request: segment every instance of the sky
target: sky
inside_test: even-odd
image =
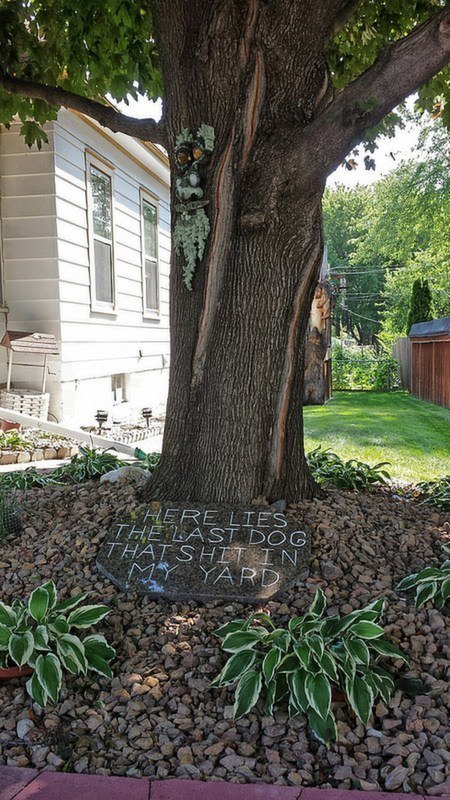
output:
[[[380,137],[378,141],[378,147],[373,156],[376,163],[376,170],[366,170],[363,161],[364,155],[363,148],[360,149],[357,168],[351,171],[341,166],[328,178],[327,185],[331,187],[341,184],[351,188],[357,185],[370,185],[386,175],[398,166],[401,161],[411,157],[413,149],[417,146],[420,129],[418,125],[413,123],[408,123],[404,129],[398,130],[394,138]],[[119,109],[126,114],[140,118],[151,117],[158,120],[160,118],[162,105],[160,100],[154,102],[140,96],[138,102],[130,98],[129,106],[123,102],[118,105]],[[407,99],[407,108],[412,111],[415,97]]]

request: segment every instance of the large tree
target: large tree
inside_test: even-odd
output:
[[[164,498],[246,503],[260,496],[291,501],[311,491],[302,445],[302,349],[311,300],[322,257],[321,199],[326,178],[361,139],[373,140],[374,130],[407,95],[424,85],[422,105],[448,117],[445,95],[449,88],[450,34],[450,4],[437,0],[132,0],[3,0],[0,10],[0,121],[7,123],[19,113],[28,142],[39,139],[39,127],[61,105],[86,113],[109,128],[165,145],[174,167],[174,146],[183,128],[195,133],[202,124],[215,128],[215,147],[206,174],[205,197],[211,229],[203,259],[197,267],[190,292],[183,281],[182,256],[174,256],[171,274],[171,378],[161,465],[149,492]],[[106,91],[118,100],[131,91],[164,96],[162,120],[132,120],[102,102]]]

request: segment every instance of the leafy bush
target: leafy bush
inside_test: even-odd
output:
[[[152,473],[157,469],[161,456],[159,452],[145,453],[138,449],[135,453],[138,459],[133,465],[134,466],[140,467]]]
[[[429,600],[433,600],[433,604],[442,609],[450,596],[450,559],[446,559],[440,568],[426,567],[418,573],[414,573],[402,580],[395,589],[401,592],[415,591],[415,604],[418,609]],[[450,556],[450,543],[443,545],[443,549],[446,554]]]
[[[70,482],[77,483],[91,479],[98,478],[106,473],[125,465],[125,463],[114,454],[108,451],[100,451],[87,447],[80,447],[79,454],[72,457],[69,464],[65,464],[51,472],[51,477],[58,482],[66,483]]]
[[[19,533],[23,527],[23,512],[12,491],[7,492],[0,486],[0,539],[10,535]]]
[[[33,443],[17,429],[13,429],[8,431],[0,431],[0,449],[8,448],[14,450],[33,449]]]
[[[290,715],[305,714],[316,737],[325,743],[336,739],[336,723],[331,707],[333,686],[343,690],[351,707],[363,724],[368,725],[375,699],[380,695],[387,704],[394,685],[392,677],[377,664],[381,658],[388,657],[407,661],[405,654],[384,638],[383,628],[378,624],[384,609],[385,600],[381,599],[360,610],[354,611],[342,618],[338,616],[324,617],[326,605],[325,595],[319,587],[308,612],[289,621],[287,629],[276,628],[269,616],[263,613],[255,613],[247,620],[239,619],[224,625],[214,633],[223,640],[222,649],[231,655],[220,673],[212,683],[214,687],[227,686],[236,682],[234,718],[245,716],[256,704],[263,691],[265,695],[265,713],[272,714],[275,706],[287,701]]]
[[[423,502],[437,507],[444,511],[450,511],[450,474],[439,479],[426,482],[421,482],[417,484],[417,487],[424,496],[425,496]]]
[[[7,472],[0,475],[0,487],[3,489],[25,489],[51,484],[60,483],[52,478],[53,473],[39,473],[35,467],[30,467],[24,470]]]
[[[381,462],[373,466],[355,459],[345,461],[329,449],[323,450],[320,446],[307,454],[307,459],[314,479],[320,484],[327,484],[346,489],[368,489],[374,484],[386,484],[390,477],[389,473],[383,469],[390,462]]]
[[[386,390],[398,388],[398,365],[395,359],[389,355],[374,355],[369,357],[362,351],[358,353],[347,352],[339,345],[334,345],[332,359],[332,381],[334,390]]]
[[[9,606],[0,601],[0,667],[4,668],[12,663],[20,667],[28,664],[35,671],[26,685],[29,696],[40,706],[44,708],[48,701],[57,704],[62,683],[63,668],[75,676],[92,672],[112,678],[110,663],[115,656],[115,651],[102,635],[90,635],[81,640],[71,629],[86,629],[96,624],[110,613],[110,609],[103,605],[81,605],[88,595],[82,594],[69,598],[58,603],[56,587],[52,580],[33,590],[26,605],[17,599]]]

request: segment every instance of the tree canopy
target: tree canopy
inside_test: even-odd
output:
[[[118,101],[141,95],[154,99],[164,95],[160,56],[159,31],[154,29],[152,12],[157,0],[146,3],[135,0],[3,0],[0,11],[0,122],[8,126],[16,114],[22,120],[26,142],[40,144],[46,137],[41,125],[55,117],[59,106],[65,106],[86,113],[110,128],[167,145],[166,121],[138,120],[108,107],[103,99],[107,93]],[[379,131],[390,133],[400,119],[391,110],[412,91],[419,89],[418,106],[442,117],[445,124],[450,127],[450,31],[449,4],[440,0],[322,0],[318,17],[320,43],[327,61],[322,93],[329,99],[335,94],[339,101],[332,109],[335,125],[338,113],[343,116],[339,124],[344,153],[363,137],[370,150]],[[343,159],[341,147],[328,149],[329,172]],[[270,5],[281,7],[287,4],[281,0]],[[170,2],[167,6],[167,21],[170,25]]]

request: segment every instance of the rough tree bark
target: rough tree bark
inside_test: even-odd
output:
[[[300,3],[251,0],[247,3],[199,0],[193,8],[183,0],[171,0],[169,25],[165,0],[154,0],[152,6],[163,69],[167,134],[172,144],[185,126],[195,132],[201,122],[214,126],[217,142],[208,172],[207,193],[212,230],[204,263],[198,268],[192,294],[183,285],[179,260],[175,255],[171,276],[171,377],[161,465],[144,490],[146,498],[233,503],[246,503],[258,498],[293,500],[311,495],[312,486],[304,455],[301,411],[304,338],[322,255],[321,198],[326,176],[366,128],[376,120],[376,113],[359,111],[356,124],[345,117],[372,88],[369,71],[351,86],[329,105],[327,70],[323,53],[329,31],[329,12],[343,3],[306,0]],[[376,80],[409,65],[410,51],[405,45],[397,63],[395,54],[371,67]]]
[[[195,0],[148,0],[155,25],[154,36],[161,55],[165,101],[162,121],[131,119],[107,107],[53,86],[18,79],[14,73],[0,71],[0,87],[8,91],[83,111],[108,127],[168,145],[171,161],[176,138],[186,126],[194,133],[202,123],[215,127],[216,145],[207,171],[205,195],[211,230],[203,263],[199,264],[192,293],[183,285],[180,259],[173,255],[171,278],[171,377],[163,451],[159,470],[144,489],[147,498],[235,503],[247,503],[258,498],[293,500],[311,494],[312,487],[303,452],[301,408],[304,336],[322,255],[321,198],[326,178],[373,125],[450,62],[450,2],[403,38],[382,49],[373,65],[333,98],[324,55],[328,41],[358,9],[360,0]]]

